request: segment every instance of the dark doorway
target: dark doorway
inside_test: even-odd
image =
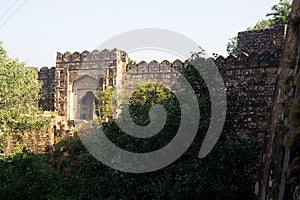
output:
[[[82,98],[80,104],[80,119],[86,120],[89,121],[93,120],[94,107],[95,97],[93,93],[94,92],[88,91]]]

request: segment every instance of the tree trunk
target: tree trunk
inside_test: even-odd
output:
[[[276,135],[276,126],[280,119],[286,102],[288,98],[288,94],[286,92],[287,84],[286,86],[286,81],[291,75],[291,68],[295,67],[295,63],[297,52],[297,39],[299,28],[298,30],[300,11],[300,0],[293,0],[292,7],[288,24],[287,33],[285,43],[283,47],[283,51],[281,57],[281,61],[278,69],[282,71],[278,76],[276,83],[275,90],[274,99],[271,110],[271,117],[269,123],[269,134],[267,138],[267,145],[264,153],[264,157],[262,162],[263,166],[263,171],[260,183],[259,200],[265,200],[267,196],[268,186],[269,181],[270,165],[272,160],[274,148],[274,143]]]

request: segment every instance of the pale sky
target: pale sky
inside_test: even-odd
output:
[[[149,1],[137,0],[84,0],[1,0],[0,15],[0,39],[3,43],[5,48],[8,52],[9,57],[16,58],[30,66],[41,67],[46,66],[50,67],[55,66],[56,52],[81,52],[85,50],[92,50],[96,48],[103,42],[111,37],[126,31],[142,28],[158,28],[171,30],[182,34],[192,39],[200,45],[208,54],[217,53],[222,55],[226,55],[226,45],[229,39],[265,17],[266,13],[270,12],[273,5],[279,2],[279,0],[253,0],[249,1],[241,0],[216,0],[212,1],[206,0],[153,0]],[[139,60],[140,58],[129,55],[131,58]],[[5,13],[12,5],[12,7],[5,15]]]

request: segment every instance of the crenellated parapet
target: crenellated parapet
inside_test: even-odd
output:
[[[138,63],[133,62],[128,64],[126,68],[126,73],[129,74],[144,74],[153,73],[151,74],[158,73],[174,73],[174,70],[178,70],[180,68],[184,67],[187,62],[183,62],[177,59],[173,62],[171,62],[167,60],[165,60],[161,62],[160,63],[155,60],[152,61],[148,63],[146,61],[142,61]]]
[[[101,51],[97,50],[89,51],[86,50],[81,53],[77,52],[71,53],[67,51],[66,53],[57,52],[56,61],[58,63],[68,63],[72,62],[76,63],[87,62],[92,62],[96,61],[102,62],[106,60],[111,60],[117,58],[115,57],[119,57],[126,56],[127,53],[124,51],[116,49],[110,50],[105,49]]]
[[[49,78],[51,79],[55,77],[55,67],[47,68],[49,67],[42,67],[38,72],[38,80],[49,79]]]
[[[161,61],[163,62],[158,62],[154,60],[150,62],[142,61],[138,63],[133,62],[129,63],[126,67],[126,74],[125,74],[123,82],[126,88],[132,88],[136,85],[140,83],[147,82],[152,82],[161,84],[166,85],[173,85],[173,83],[178,77],[178,72],[179,70],[184,68],[188,63],[187,62],[183,62],[178,59],[172,62],[171,62],[167,60]]]
[[[239,70],[245,68],[264,68],[269,67],[278,66],[280,61],[281,49],[279,49],[272,53],[269,51],[264,51],[261,53],[252,52],[251,54],[243,53],[238,54],[238,56],[233,55],[229,55],[229,56],[225,58],[222,56],[217,57],[215,63],[219,66],[223,67],[224,69],[231,70]]]

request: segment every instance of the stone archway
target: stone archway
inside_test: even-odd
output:
[[[97,88],[99,84],[98,80],[86,74],[84,75],[74,81],[73,86],[70,90],[70,103],[69,108],[70,106],[70,119],[91,121],[91,120],[95,119],[96,115],[95,114],[95,98],[97,95]]]

